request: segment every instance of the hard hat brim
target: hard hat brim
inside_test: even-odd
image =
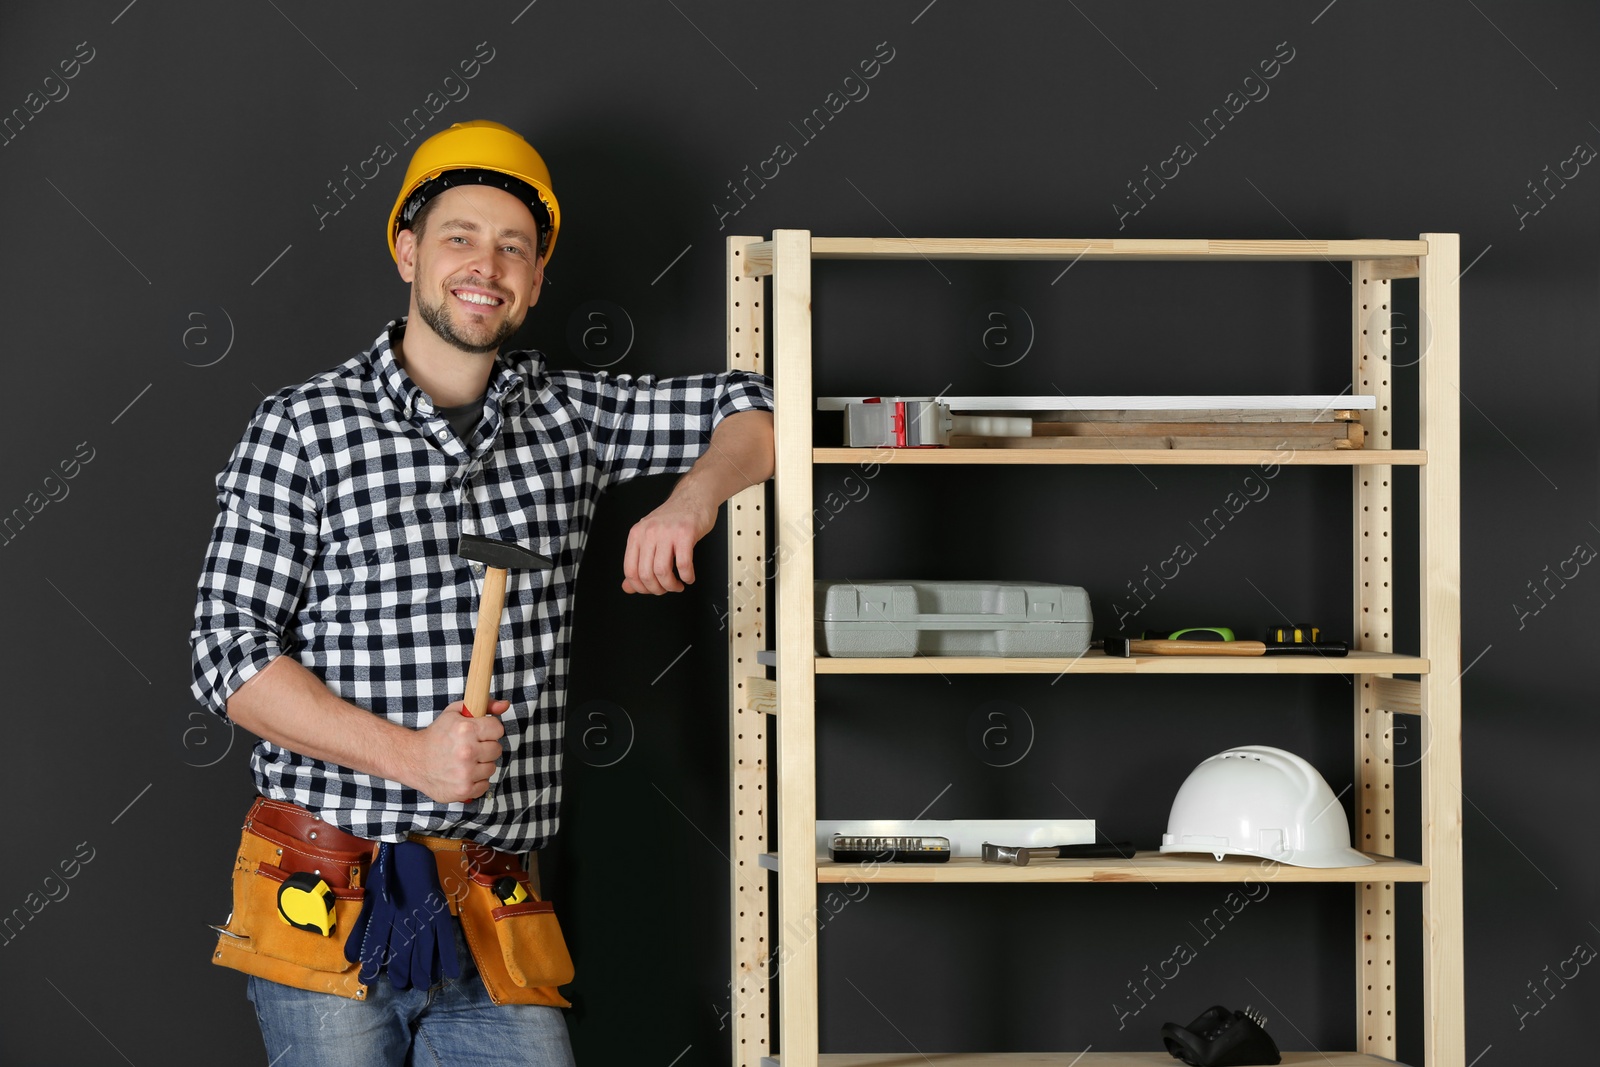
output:
[[[1291,850],[1279,855],[1267,855],[1257,852],[1229,846],[1220,849],[1204,844],[1163,844],[1157,850],[1164,854],[1207,854],[1216,857],[1219,850],[1224,855],[1238,856],[1260,861],[1267,861],[1305,868],[1323,869],[1372,865],[1376,860],[1353,849]]]

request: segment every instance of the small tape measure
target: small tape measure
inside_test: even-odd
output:
[[[329,936],[335,924],[335,895],[324,879],[312,872],[298,872],[287,877],[278,890],[277,903],[280,918],[286,923],[297,928]]]
[[[1146,640],[1205,640],[1232,641],[1236,639],[1234,631],[1227,627],[1192,627],[1176,630],[1148,630],[1141,633],[1139,637]]]
[[[503,905],[510,905],[520,903],[530,899],[528,892],[521,882],[511,875],[505,875],[496,880],[492,888],[494,893],[501,901]]]

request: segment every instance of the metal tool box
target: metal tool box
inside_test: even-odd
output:
[[[1093,620],[1087,595],[1081,587],[1043,583],[983,581],[817,581],[815,599],[815,630],[818,655],[837,657],[985,656],[994,657],[1076,657],[1088,650]]]

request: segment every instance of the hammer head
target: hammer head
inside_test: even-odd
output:
[[[982,847],[982,858],[984,862],[1004,863],[1020,866],[1027,866],[1029,859],[1028,849],[1014,846],[1006,846],[985,842]]]
[[[512,542],[492,539],[476,535],[462,534],[459,539],[458,555],[467,560],[506,570],[513,569],[553,569],[553,561],[541,555],[531,552]]]

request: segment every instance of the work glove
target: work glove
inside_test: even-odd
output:
[[[421,843],[406,841],[382,843],[370,870],[363,906],[344,945],[347,961],[362,963],[361,980],[370,984],[386,966],[391,984],[395,989],[429,988],[443,977],[460,978],[452,919],[437,877],[437,868],[432,853]]]

